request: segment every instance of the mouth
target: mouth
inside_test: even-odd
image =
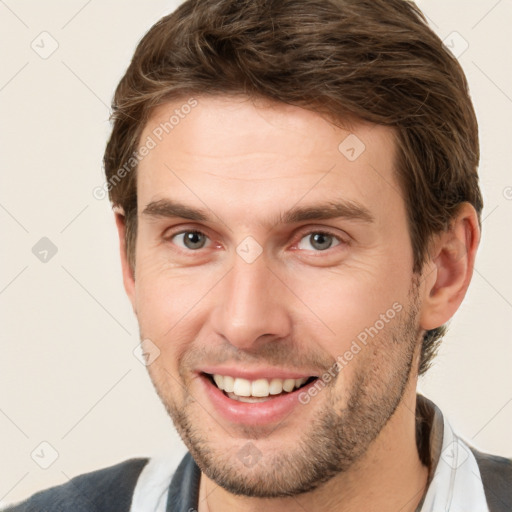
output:
[[[227,375],[213,374],[204,373],[203,375],[219,390],[227,397],[235,401],[247,403],[260,403],[270,401],[280,397],[292,394],[309,385],[319,378],[315,376],[296,378],[260,378],[253,380]]]

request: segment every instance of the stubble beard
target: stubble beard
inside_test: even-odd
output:
[[[274,450],[262,453],[261,459],[251,467],[244,467],[239,460],[234,460],[238,451],[228,444],[240,444],[240,439],[232,440],[226,432],[226,446],[213,445],[202,426],[206,423],[197,417],[198,406],[195,400],[188,394],[180,405],[161,393],[161,386],[157,386],[152,375],[155,387],[175,426],[199,467],[209,478],[232,494],[260,498],[275,498],[295,496],[312,491],[339,474],[350,470],[367,451],[394,413],[403,398],[410,377],[419,335],[417,324],[418,299],[417,288],[412,287],[408,306],[392,321],[397,323],[380,333],[363,350],[372,351],[373,357],[360,364],[349,389],[345,392],[349,398],[346,407],[340,408],[341,398],[334,393],[335,378],[319,395],[329,393],[330,398],[321,409],[317,408],[313,419],[292,446],[279,452]],[[257,446],[261,436],[255,434],[252,438]],[[314,407],[315,399],[309,404],[302,407]],[[195,413],[191,415],[190,407],[195,408]]]

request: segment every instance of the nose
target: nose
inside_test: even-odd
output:
[[[291,325],[290,313],[287,309],[286,287],[283,283],[269,267],[263,257],[258,258],[255,262],[247,263],[241,258],[235,255],[235,261],[231,270],[216,290],[217,300],[211,319],[214,330],[228,342],[239,349],[248,351],[255,350],[262,343],[285,338],[290,335]]]

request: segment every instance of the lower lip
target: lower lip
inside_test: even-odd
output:
[[[211,382],[209,378],[202,374],[200,379],[205,389],[207,395],[217,411],[229,422],[239,424],[262,425],[267,425],[281,421],[289,415],[296,407],[308,407],[299,401],[299,395],[315,384],[316,380],[307,385],[293,392],[282,394],[263,402],[250,403],[238,401],[230,398],[227,396]]]

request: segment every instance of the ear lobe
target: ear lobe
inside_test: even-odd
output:
[[[463,203],[448,230],[437,235],[432,245],[431,255],[425,266],[423,279],[425,282],[422,311],[420,321],[421,328],[427,330],[436,328],[447,322],[455,313],[459,307],[467,291],[473,272],[476,253],[480,237],[480,231],[477,214],[473,206],[468,203]]]
[[[128,260],[126,244],[126,217],[123,210],[120,208],[115,208],[115,219],[119,240],[119,246],[123,280],[124,287],[135,313],[136,313],[135,302],[135,279],[134,272]]]

